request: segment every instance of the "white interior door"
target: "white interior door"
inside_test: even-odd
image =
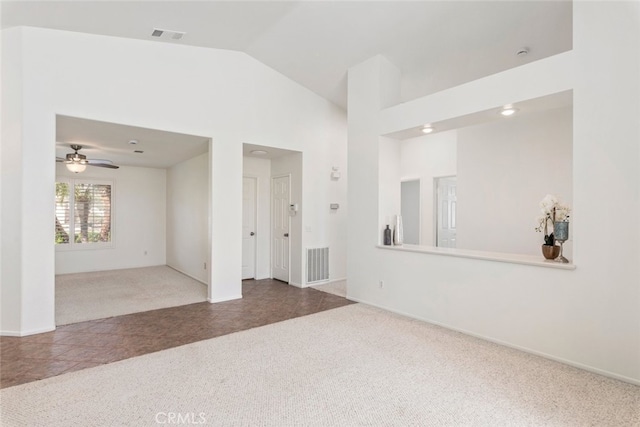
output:
[[[243,177],[243,210],[242,243],[242,279],[248,279],[255,278],[256,252],[256,189],[257,187],[256,178],[247,177]]]
[[[290,176],[272,178],[272,274],[273,278],[289,283],[289,245],[290,219],[289,215],[290,193]]]
[[[456,193],[457,181],[456,177],[444,177],[442,178],[436,178],[436,204],[437,208],[436,221],[436,246],[441,247],[456,248],[456,220],[457,198]]]

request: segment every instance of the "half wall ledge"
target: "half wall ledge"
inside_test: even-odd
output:
[[[532,255],[515,254],[469,250],[416,245],[405,244],[400,246],[396,246],[376,245],[377,248],[386,250],[406,252],[422,253],[481,260],[507,263],[528,265],[540,267],[551,268],[566,270],[575,270],[577,266],[571,263],[565,264],[556,262],[552,260],[544,260]]]

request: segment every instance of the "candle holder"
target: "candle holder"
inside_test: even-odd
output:
[[[554,222],[554,234],[555,240],[560,242],[560,252],[559,256],[555,260],[556,262],[563,263],[569,263],[569,260],[563,256],[563,243],[568,240],[569,234],[569,222],[563,221],[561,222]]]

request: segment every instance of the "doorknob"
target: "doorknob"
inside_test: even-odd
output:
[[[285,237],[289,237],[289,233],[285,233],[284,236]]]
[[[250,232],[250,236],[254,236],[256,234],[254,232]]]

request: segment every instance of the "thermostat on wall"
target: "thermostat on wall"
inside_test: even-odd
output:
[[[339,204],[335,203],[331,203],[333,204],[330,204],[330,208],[333,210],[337,210],[339,208]]]

